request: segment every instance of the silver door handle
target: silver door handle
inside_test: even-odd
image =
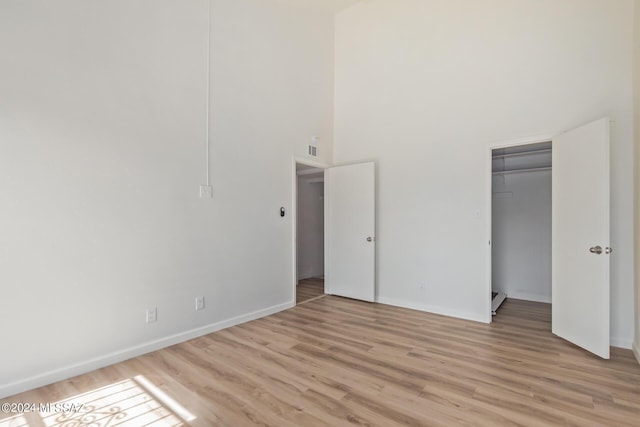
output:
[[[369,236],[369,237],[366,238],[367,242],[372,242],[373,240],[373,238]]]
[[[613,251],[614,250],[610,247],[606,247],[605,250],[605,254],[611,254]]]
[[[590,253],[597,254],[601,254],[603,251],[601,246],[594,246],[596,247],[592,247],[589,249]]]

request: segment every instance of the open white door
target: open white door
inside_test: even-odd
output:
[[[609,252],[609,151],[609,118],[604,118],[563,134],[553,139],[552,194],[552,329],[553,333],[605,359],[609,359],[610,333]]]
[[[325,293],[373,302],[375,297],[375,163],[362,163],[325,169]]]

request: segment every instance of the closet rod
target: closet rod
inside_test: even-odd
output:
[[[515,173],[531,172],[540,171],[545,171],[550,170],[553,168],[551,167],[540,167],[538,168],[531,168],[515,170],[510,170],[493,172],[492,174],[495,175],[501,175]]]
[[[514,153],[498,155],[493,155],[492,158],[495,159],[503,158],[516,157],[523,156],[540,154],[550,152],[552,152],[552,149],[542,149],[540,150],[533,151],[518,153]]]

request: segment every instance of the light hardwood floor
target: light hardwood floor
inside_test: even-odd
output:
[[[495,426],[509,425],[640,426],[640,367],[629,350],[612,349],[612,360],[601,360],[550,334],[550,305],[507,299],[491,325],[477,323],[381,305],[327,296],[268,317],[224,330],[104,369],[1,401],[6,402],[53,402],[63,399],[93,407],[97,423],[56,423],[54,418],[42,424],[38,414],[27,414],[29,426],[124,425],[266,426],[415,425],[472,425]],[[157,387],[192,415],[183,412],[153,388]],[[67,414],[68,419],[81,415]]]
[[[324,295],[324,279],[320,278],[310,278],[308,279],[303,279],[299,281],[296,287],[296,303],[299,304]]]

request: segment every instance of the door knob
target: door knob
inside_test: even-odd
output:
[[[589,249],[590,253],[597,254],[601,254],[603,251],[601,246],[594,246],[596,247],[592,247]]]
[[[372,236],[371,238],[370,236],[366,238],[367,242],[372,242],[373,241]]]
[[[605,254],[611,254],[613,250],[612,249],[611,247],[606,247],[605,250]]]

